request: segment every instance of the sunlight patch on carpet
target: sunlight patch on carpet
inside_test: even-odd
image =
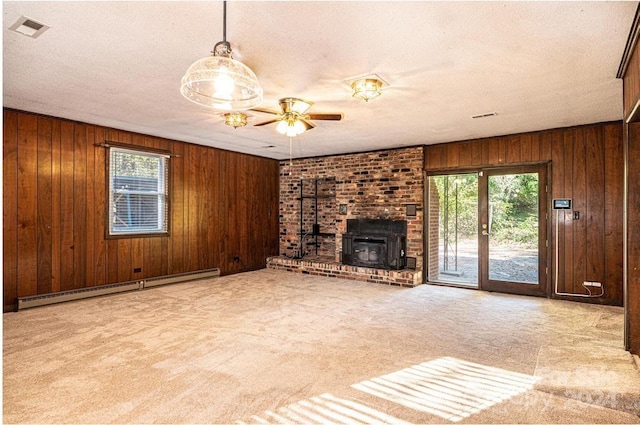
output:
[[[538,378],[528,375],[482,365],[450,357],[443,357],[352,385],[353,388],[412,409],[432,414],[453,422],[458,422],[474,414],[532,389]]]
[[[409,423],[355,401],[336,397],[330,394],[322,394],[322,395],[293,403],[273,411],[268,410],[261,416],[253,415],[248,423],[259,424],[269,424],[273,423],[288,424],[313,423],[322,424],[348,423],[359,424],[376,424],[381,425],[386,424],[409,425]],[[245,422],[236,422],[241,425]]]

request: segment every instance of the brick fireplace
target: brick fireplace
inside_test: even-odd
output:
[[[347,233],[347,219],[377,219],[406,221],[406,254],[408,267],[421,275],[423,267],[423,219],[424,215],[423,150],[421,146],[400,149],[294,160],[291,167],[288,160],[280,163],[280,253],[282,257],[296,258],[315,263],[341,263],[342,235]]]

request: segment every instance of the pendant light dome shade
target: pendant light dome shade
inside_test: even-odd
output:
[[[229,57],[219,56],[215,55],[198,60],[190,66],[182,79],[181,92],[185,98],[200,105],[223,110],[246,110],[257,106],[263,101],[263,91],[254,72],[244,64]]]
[[[226,40],[226,1],[223,1],[223,41],[217,43],[212,51],[212,55],[194,62],[188,69],[181,81],[181,93],[186,99],[203,106],[224,110],[246,110],[257,106],[263,101],[263,91],[254,72],[244,64],[232,58],[232,52],[230,44]]]

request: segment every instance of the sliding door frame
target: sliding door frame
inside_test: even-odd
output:
[[[457,285],[434,281],[429,281],[430,270],[429,265],[430,252],[429,248],[430,228],[430,210],[429,177],[456,174],[462,174],[477,173],[482,174],[493,171],[512,170],[526,170],[537,166],[545,188],[540,192],[538,209],[540,222],[544,221],[544,228],[539,231],[539,280],[536,291],[521,291],[517,288],[523,284],[508,285],[504,288],[497,289],[491,285],[484,284],[484,274],[482,253],[483,249],[479,249],[479,274],[478,289],[488,291],[498,291],[508,293],[551,297],[552,284],[551,280],[553,264],[550,260],[552,256],[552,242],[551,235],[552,225],[550,212],[550,195],[552,191],[552,183],[551,160],[544,161],[499,165],[480,165],[472,167],[461,167],[423,170],[424,192],[425,203],[423,207],[424,214],[423,227],[423,283],[427,284],[453,286]],[[479,198],[478,225],[478,232],[479,244],[483,243],[482,236],[481,203]],[[470,289],[477,289],[469,286],[463,287]]]

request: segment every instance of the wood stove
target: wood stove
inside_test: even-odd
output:
[[[401,269],[406,267],[406,242],[407,222],[400,220],[374,219],[347,219],[347,233],[342,235],[342,263],[348,265],[387,269]]]

